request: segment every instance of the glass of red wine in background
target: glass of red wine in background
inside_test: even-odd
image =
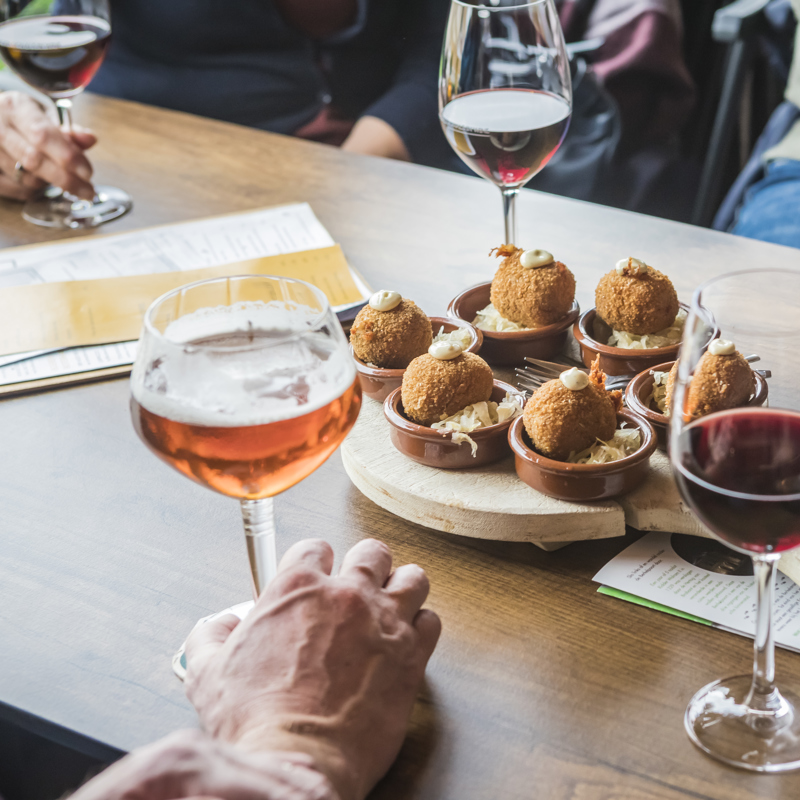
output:
[[[773,603],[776,566],[782,552],[800,544],[800,272],[756,269],[725,275],[710,281],[696,291],[685,329],[672,403],[670,459],[681,494],[702,523],[725,544],[752,557],[756,584],[754,672],[709,683],[694,696],[685,714],[685,727],[693,742],[711,756],[736,767],[762,772],[775,772],[800,768],[800,696],[786,687],[778,689],[774,681],[774,638]],[[757,353],[772,372],[769,384],[769,407],[745,406],[697,417],[692,414],[700,384],[692,391],[693,376],[714,323],[719,327],[721,339],[732,342],[740,353]]]
[[[108,0],[31,0],[31,2],[6,2],[2,7],[5,12],[0,27],[0,54],[7,65],[28,84],[54,100],[62,129],[69,133],[72,126],[71,115],[72,99],[88,85],[101,65],[111,39],[111,30]],[[55,187],[48,188],[42,196],[27,203],[23,209],[23,218],[43,226],[74,229],[94,227],[124,214],[132,207],[131,198],[122,190],[107,186],[97,186],[94,201],[82,200]]]
[[[465,0],[452,0],[440,67],[439,96],[440,121],[448,141],[458,155],[473,171],[497,185],[502,191],[506,243],[516,243],[515,199],[519,189],[543,168],[557,151],[566,134],[572,110],[572,93],[570,71],[563,35],[553,0],[538,0],[524,4],[518,0],[492,0],[491,6]]]

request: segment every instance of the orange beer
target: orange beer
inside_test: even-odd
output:
[[[298,483],[321,465],[338,447],[356,420],[361,402],[361,389],[357,376],[341,395],[315,410],[297,416],[260,424],[237,426],[223,426],[192,424],[162,416],[149,410],[132,397],[131,406],[133,424],[140,437],[161,459],[197,482],[225,495],[241,499],[258,499],[274,496]]]

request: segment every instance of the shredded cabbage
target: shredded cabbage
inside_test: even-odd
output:
[[[504,399],[499,403],[492,401],[484,401],[470,405],[450,416],[443,415],[440,421],[430,425],[433,429],[451,432],[451,440],[455,443],[460,444],[467,441],[470,445],[473,459],[476,455],[478,444],[467,434],[480,428],[498,424],[520,415],[523,409],[521,396],[507,393]]]
[[[632,454],[638,450],[641,445],[641,437],[640,432],[637,428],[617,429],[611,440],[604,442],[598,439],[593,445],[578,453],[571,453],[567,461],[576,464],[601,464],[616,461]]]
[[[606,344],[625,349],[650,349],[664,347],[681,342],[687,314],[686,310],[681,308],[671,326],[652,334],[636,335],[614,329]]]
[[[446,334],[442,325],[437,335],[433,339],[433,344],[442,341],[460,345],[464,351],[472,344],[472,337],[468,328],[459,328]]]
[[[653,390],[645,405],[652,407],[653,403],[661,413],[667,415],[666,403],[667,381],[669,373],[660,371],[653,370],[652,374],[654,378]]]
[[[477,312],[476,316],[472,324],[483,330],[498,332],[513,332],[531,329],[509,320],[508,320],[501,315],[491,303],[489,305]]]

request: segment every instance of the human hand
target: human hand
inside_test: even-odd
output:
[[[32,97],[22,92],[9,91],[0,93],[0,195],[17,200],[27,200],[49,183],[81,198],[91,200],[95,193],[91,183],[92,167],[83,152],[96,143],[96,137],[90,132],[76,127],[71,133],[64,132],[48,115],[44,108]],[[18,162],[25,169],[22,173],[14,169]]]
[[[187,693],[208,732],[253,751],[286,750],[309,753],[320,771],[328,776],[343,800],[361,800],[390,767],[401,747],[413,705],[441,629],[439,617],[430,610],[420,610],[430,586],[422,568],[406,564],[392,572],[391,550],[376,540],[362,540],[347,553],[337,576],[332,577],[333,551],[322,540],[308,540],[294,545],[282,559],[276,579],[266,588],[245,621],[229,615],[196,627],[187,639]]]
[[[305,800],[337,800],[329,781],[313,768],[309,756],[299,753],[247,753],[225,743],[213,740],[201,732],[188,730],[177,732],[155,743],[134,751],[90,781],[71,796],[71,800],[177,800],[181,798],[217,798],[221,800],[263,800],[268,797],[275,800],[301,797]]]

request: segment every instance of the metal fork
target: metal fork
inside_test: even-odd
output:
[[[551,375],[540,374],[531,369],[527,368],[516,368],[515,370],[517,377],[516,383],[521,388],[527,391],[532,392],[539,388],[545,383],[557,377],[561,374]],[[618,389],[624,389],[633,377],[631,376],[612,376],[606,378],[606,389],[610,391]]]

